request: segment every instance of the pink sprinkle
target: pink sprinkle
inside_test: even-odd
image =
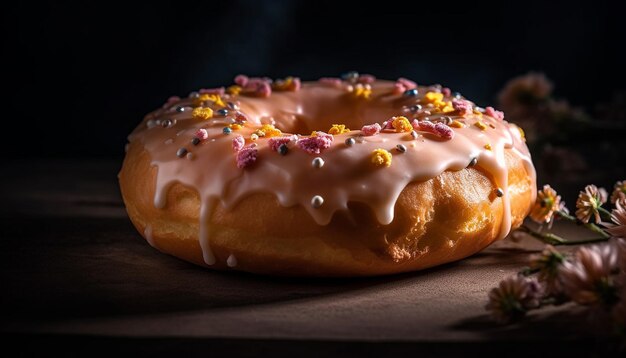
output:
[[[244,147],[245,143],[245,139],[240,135],[239,135],[232,139],[232,147],[235,152],[237,152],[241,150]]]
[[[222,96],[223,96],[225,92],[225,88],[224,87],[220,87],[218,88],[204,89],[200,89],[199,92],[201,94],[216,94]]]
[[[361,130],[365,136],[370,136],[377,135],[380,131],[382,129],[380,125],[378,123],[374,123],[374,124],[362,126]]]
[[[271,88],[270,84],[267,82],[260,82],[255,91],[255,94],[259,97],[268,97],[270,96],[272,91]]]
[[[334,138],[332,135],[322,132],[317,132],[315,136],[300,139],[297,143],[298,147],[303,150],[310,154],[319,154],[322,149],[326,149],[330,147],[332,142]]]
[[[465,100],[460,99],[456,99],[452,101],[453,108],[463,116],[468,115],[472,113],[472,106],[470,102]]]
[[[419,120],[415,119],[411,122],[411,124],[414,130],[420,130],[420,124]]]
[[[405,78],[400,78],[399,77],[396,83],[398,83],[404,86],[405,88],[405,90],[417,88],[417,84],[415,82]]]
[[[398,95],[403,93],[406,91],[406,87],[400,83],[396,82],[392,91],[392,93]]]
[[[246,84],[247,86],[249,80],[248,76],[241,74],[240,74],[236,76],[234,80],[235,84],[236,84],[242,87],[246,87]]]
[[[301,87],[301,82],[300,78],[296,77],[294,77],[288,89],[288,90],[293,91],[299,91]]]
[[[208,132],[206,129],[202,128],[201,128],[197,130],[195,134],[195,137],[201,140],[206,140],[208,137]]]
[[[291,140],[291,137],[273,137],[271,138],[270,138],[268,144],[269,142],[270,149],[277,152],[279,151],[279,147],[284,144],[288,144]]]
[[[389,129],[394,129],[392,124],[394,119],[393,117],[388,120],[383,122],[381,130]]]
[[[172,104],[177,102],[180,101],[180,97],[178,96],[172,96],[167,99],[167,104]]]
[[[368,74],[364,74],[360,75],[357,81],[358,81],[358,83],[366,84],[370,84],[374,82],[376,79],[376,77],[372,75]]]
[[[257,158],[258,152],[257,148],[252,146],[248,146],[243,148],[237,153],[236,158],[238,168],[243,168],[247,167],[251,165],[255,162]]]
[[[235,115],[235,118],[234,118],[237,123],[242,123],[248,121],[248,117],[244,114],[243,113],[238,111]]]
[[[319,82],[323,84],[338,88],[341,87],[342,83],[342,80],[339,78],[324,77],[319,79]]]
[[[451,95],[451,89],[446,87],[444,87],[441,91],[442,94],[446,97],[450,97]]]
[[[441,138],[446,139],[452,139],[454,135],[454,131],[446,125],[442,123],[435,123],[428,121],[421,121],[417,123],[419,130],[433,134]]]
[[[498,120],[503,120],[504,118],[504,113],[501,111],[496,110],[492,107],[486,107],[485,110],[485,114],[494,118]]]

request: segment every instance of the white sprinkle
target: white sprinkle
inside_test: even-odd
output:
[[[192,153],[190,152],[186,154],[186,158],[189,160],[193,160],[195,157],[196,156]]]
[[[396,147],[397,150],[401,153],[405,153],[407,150],[406,146],[405,146],[402,144],[398,144]]]
[[[171,144],[173,143],[173,139],[169,138],[171,139],[168,139],[163,143],[167,144]]]
[[[324,201],[323,197],[317,195],[313,197],[311,201],[311,206],[314,208],[319,208],[324,202]]]
[[[233,267],[237,266],[237,262],[238,264],[236,257],[235,258],[234,254],[230,254],[226,262],[228,267]]]
[[[411,133],[411,137],[414,139],[416,139],[420,136],[419,135],[416,131],[412,131]]]
[[[319,157],[317,157],[312,160],[312,165],[313,167],[318,169],[324,166],[325,163],[323,159]]]

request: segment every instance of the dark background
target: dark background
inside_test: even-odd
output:
[[[355,2],[321,1],[209,1],[164,2],[140,5],[129,2],[117,5],[108,3],[43,3],[21,2],[8,5],[2,13],[5,105],[3,151],[12,157],[122,157],[125,137],[146,113],[161,105],[170,94],[185,95],[195,89],[229,84],[237,73],[275,77],[295,75],[305,79],[333,76],[352,69],[390,79],[405,76],[424,84],[442,83],[483,105],[494,103],[496,93],[509,78],[533,70],[545,72],[556,84],[556,94],[576,105],[591,108],[625,87],[624,59],[621,55],[626,39],[620,2],[588,1],[503,1],[496,5],[484,5],[468,2],[458,4],[436,1],[401,4],[384,1],[369,6]]]

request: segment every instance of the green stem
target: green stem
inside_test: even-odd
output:
[[[609,221],[611,220],[611,212],[610,212],[602,207],[600,206],[598,209],[600,213],[605,215],[605,219]]]
[[[567,246],[584,244],[608,241],[609,236],[605,237],[598,237],[587,239],[574,241],[570,241],[563,238],[557,235],[550,233],[541,233],[537,232],[525,225],[522,225],[518,230],[522,231],[544,243],[553,245],[554,246]]]
[[[606,239],[610,238],[610,235],[603,230],[603,229],[592,223],[585,223],[581,222],[575,217],[569,214],[562,211],[558,211],[558,215],[572,222],[579,224],[581,224],[588,229],[595,232],[599,234],[604,238]]]

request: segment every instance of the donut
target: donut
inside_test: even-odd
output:
[[[340,77],[304,82],[294,76],[276,80],[238,75],[231,86],[199,90],[184,98],[172,97],[160,108],[148,114],[128,138],[125,158],[118,178],[128,216],[141,235],[153,248],[195,264],[218,270],[234,270],[281,276],[345,277],[384,275],[423,269],[462,259],[476,253],[520,225],[536,199],[536,174],[520,127],[505,121],[503,113],[491,107],[482,108],[442,85],[422,86],[402,77],[394,82],[352,72]]]

